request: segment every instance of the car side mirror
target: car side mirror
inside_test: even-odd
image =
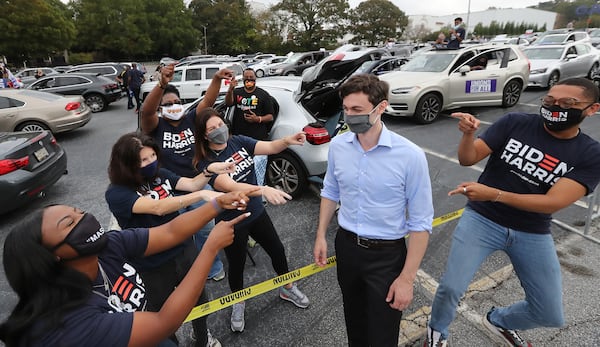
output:
[[[566,59],[567,61],[573,59],[577,57],[577,54],[567,54]]]
[[[471,70],[469,65],[464,65],[460,67],[458,71],[461,75],[465,76],[464,75]]]

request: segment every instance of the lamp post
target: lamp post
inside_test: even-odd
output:
[[[202,25],[202,26],[204,30],[204,40],[205,54],[208,54],[207,45],[207,29],[205,25]]]

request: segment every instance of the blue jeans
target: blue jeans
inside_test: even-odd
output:
[[[264,185],[265,180],[265,176],[268,162],[268,156],[266,155],[257,155],[253,157],[255,168],[255,174],[257,181],[257,185],[261,186]]]
[[[525,299],[507,307],[495,309],[489,318],[493,324],[510,330],[524,330],[539,327],[559,327],[564,324],[562,298],[562,288],[560,266],[551,234],[534,234],[507,228],[493,222],[467,207],[464,212],[455,230],[446,269],[434,298],[429,326],[433,329],[441,333],[443,337],[448,338],[448,328],[455,316],[457,306],[476,272],[484,260],[493,252],[499,250],[504,251],[510,259],[525,293]]]
[[[214,220],[211,220],[202,228],[196,232],[193,236],[194,243],[199,251],[201,250],[208,237],[210,232],[215,225]],[[223,269],[223,264],[219,256],[217,255],[213,263],[208,276],[210,278],[214,277],[217,274]],[[179,210],[179,213],[184,213],[190,211],[203,205],[205,201],[202,200]],[[212,190],[212,188],[208,185],[203,189],[208,190]]]

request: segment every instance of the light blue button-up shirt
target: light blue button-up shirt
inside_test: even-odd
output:
[[[363,237],[375,239],[398,239],[403,237],[410,231],[432,231],[433,210],[432,194],[427,161],[424,153],[418,146],[401,136],[390,131],[384,125],[376,146],[365,152],[361,146],[356,135],[351,132],[344,133],[335,137],[331,142],[328,155],[328,165],[321,197],[341,203],[338,215],[338,225]]]

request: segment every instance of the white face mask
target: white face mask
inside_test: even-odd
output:
[[[174,104],[170,106],[162,106],[162,108],[161,112],[163,117],[171,120],[175,120],[176,121],[181,119],[184,115],[184,109],[183,105],[179,104]]]

